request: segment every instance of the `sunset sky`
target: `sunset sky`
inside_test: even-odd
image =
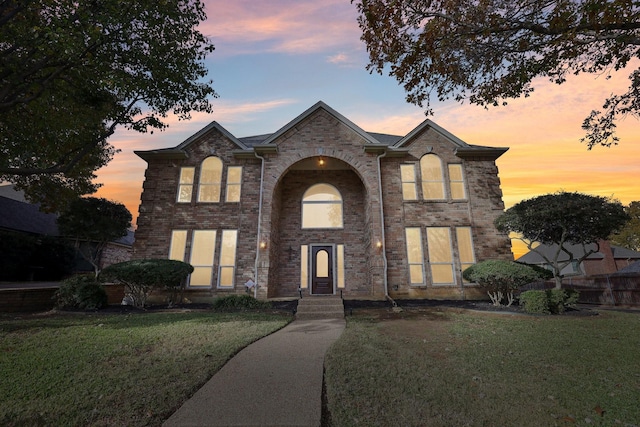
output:
[[[405,135],[425,119],[423,110],[406,102],[404,91],[391,76],[370,75],[366,70],[367,54],[360,37],[356,9],[348,0],[271,0],[267,2],[206,0],[208,19],[199,29],[212,39],[217,49],[207,58],[206,64],[219,98],[213,100],[214,112],[209,115],[196,113],[188,123],[171,120],[169,130],[151,135],[120,130],[109,140],[120,151],[108,166],[98,171],[97,182],[104,184],[96,195],[124,203],[136,219],[146,163],[133,154],[133,150],[145,150],[175,146],[211,122],[216,121],[237,137],[273,133],[318,101],[323,101],[366,131]],[[592,109],[598,109],[610,93],[622,93],[628,85],[628,74],[640,64],[638,60],[608,80],[605,76],[585,75],[571,78],[561,87],[544,80],[536,81],[534,94],[528,98],[511,101],[508,106],[489,109],[450,102],[434,104],[435,115],[432,120],[469,144],[511,148],[497,161],[506,208],[524,199],[561,190],[574,191],[616,198],[624,204],[640,199],[640,122],[631,116],[617,125],[621,143],[611,148],[597,147],[590,151],[579,140],[585,134],[580,125]],[[515,248],[516,256],[523,250]]]

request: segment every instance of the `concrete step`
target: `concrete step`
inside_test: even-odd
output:
[[[317,296],[315,297],[307,297],[299,300],[296,315],[296,319],[321,319],[344,318],[344,306],[341,298],[331,297],[323,297]]]

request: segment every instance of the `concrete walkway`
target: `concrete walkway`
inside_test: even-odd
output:
[[[330,345],[339,338],[345,327],[344,319],[322,320],[296,320],[282,329],[248,346],[231,359],[223,368],[174,414],[162,426],[321,426],[321,402],[324,356]]]

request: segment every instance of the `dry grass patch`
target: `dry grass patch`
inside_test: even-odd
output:
[[[329,351],[326,361],[327,398],[333,426],[367,425],[440,426],[561,426],[565,425],[588,426],[639,425],[640,365],[637,352],[640,347],[640,314],[605,312],[593,317],[531,317],[422,308],[395,314],[375,315],[373,311],[349,318],[346,331]]]
[[[184,313],[154,313],[122,315],[58,315],[18,319],[0,319],[0,424],[6,426],[72,425],[93,426],[158,426],[168,417],[236,353],[250,343],[284,326],[292,319],[288,316],[254,313],[236,313],[188,312]]]

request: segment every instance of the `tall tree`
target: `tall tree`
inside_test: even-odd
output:
[[[96,278],[100,271],[100,261],[105,247],[111,242],[127,235],[129,229],[131,225],[132,216],[125,206],[119,203],[110,201],[103,198],[86,197],[77,199],[70,203],[66,209],[60,215],[57,221],[61,235],[73,241],[80,255],[93,266]]]
[[[610,74],[625,67],[631,60],[640,58],[640,2],[628,0],[430,0],[426,1],[404,0],[358,0],[359,22],[370,58],[368,69],[382,73],[388,70],[405,88],[408,101],[427,108],[427,114],[433,113],[430,106],[432,96],[442,101],[447,99],[464,100],[483,106],[506,104],[507,99],[528,96],[534,89],[532,82],[535,77],[545,77],[558,84],[564,83],[568,75],[585,73]],[[619,140],[615,133],[617,119],[630,115],[640,116],[640,70],[636,69],[629,75],[630,83],[628,92],[612,95],[603,103],[602,110],[593,110],[581,125],[588,132],[582,140],[591,148],[596,145],[610,146]]]
[[[623,247],[637,251],[640,251],[640,201],[634,201],[625,207],[625,211],[631,218],[619,232],[615,233],[610,237],[610,241],[615,244]]]
[[[561,271],[574,261],[580,263],[589,256],[599,250],[599,241],[607,239],[610,234],[619,230],[629,219],[622,204],[604,197],[568,192],[558,192],[521,201],[507,210],[495,220],[495,226],[499,231],[507,233],[512,232],[517,233],[530,250],[539,254],[551,268],[556,282],[556,288],[560,289],[562,278]],[[537,243],[548,245],[557,245],[557,249],[551,258],[536,248]],[[582,253],[578,256],[570,251],[569,245],[582,245]],[[568,256],[567,260],[561,261],[562,252]],[[595,248],[587,249],[587,246],[596,243]]]
[[[201,81],[208,73],[202,61],[214,48],[208,39],[195,27],[206,18],[201,0],[142,0],[127,2],[104,0],[73,1],[69,0],[0,0],[0,179],[15,183],[33,201],[44,202],[46,208],[58,208],[69,198],[95,192],[99,185],[92,182],[95,171],[109,162],[116,150],[106,141],[119,126],[141,132],[165,128],[167,114],[174,113],[181,119],[188,119],[192,111],[211,111],[210,97],[217,96],[208,81]]]

